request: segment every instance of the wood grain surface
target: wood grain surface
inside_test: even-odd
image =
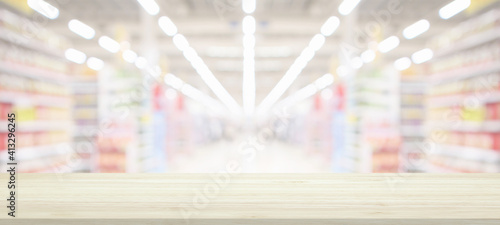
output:
[[[500,224],[500,174],[242,174],[220,173],[218,174],[18,174],[17,179],[17,207],[15,220],[8,216],[6,206],[8,202],[4,200],[4,212],[0,214],[0,224],[203,224],[454,224]],[[1,192],[5,199],[8,195],[7,182],[8,174],[0,174]]]

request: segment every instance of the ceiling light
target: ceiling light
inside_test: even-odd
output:
[[[181,89],[184,84],[184,82],[180,79],[174,75],[169,73],[164,77],[164,81],[167,85],[171,86],[176,89],[178,90],[182,90]]]
[[[329,73],[326,74],[319,78],[314,82],[315,87],[319,90],[324,88],[328,86],[333,83],[334,79],[333,75]]]
[[[401,71],[404,70],[408,69],[411,65],[412,64],[411,60],[407,57],[403,57],[403,58],[398,59],[394,62],[394,66],[396,69]]]
[[[338,10],[340,14],[345,15],[343,16],[347,15],[352,12],[355,7],[359,4],[360,0],[344,0],[339,6]]]
[[[93,57],[89,57],[87,61],[87,66],[92,69],[97,71],[101,70],[104,66],[104,64],[103,60]]]
[[[248,35],[244,35],[243,40],[243,44],[244,48],[254,48],[255,46],[255,37],[254,35],[250,35],[246,34]]]
[[[423,19],[409,26],[403,30],[403,36],[407,39],[412,39],[427,31],[429,29],[430,25],[429,21]]]
[[[134,63],[137,58],[137,54],[134,51],[130,50],[126,50],[122,53],[122,57],[126,62],[130,63]]]
[[[334,16],[332,16],[323,24],[320,31],[324,36],[329,36],[333,34],[338,27],[340,23],[340,21],[338,17]]]
[[[243,0],[242,4],[242,8],[245,13],[250,14],[254,12],[256,8],[256,0]]]
[[[368,50],[364,51],[361,55],[361,58],[364,63],[369,63],[373,61],[376,57],[376,53],[372,50]]]
[[[169,36],[174,36],[177,32],[178,31],[176,26],[168,17],[164,16],[163,16],[159,18],[158,23],[163,32]]]
[[[177,96],[177,91],[174,89],[170,88],[165,91],[165,95],[167,98],[168,99],[172,100],[176,98]]]
[[[181,34],[176,34],[173,38],[173,42],[176,47],[181,51],[183,51],[189,47],[189,44],[186,38]]]
[[[147,61],[146,58],[142,57],[137,57],[135,61],[135,66],[140,69],[144,69],[147,65]]]
[[[107,36],[103,36],[99,38],[98,42],[101,47],[108,51],[112,53],[116,53],[120,50],[121,46],[118,42],[114,40]]]
[[[378,44],[378,50],[383,53],[386,53],[392,50],[398,46],[400,42],[399,38],[395,36],[392,36],[384,40]]]
[[[69,21],[68,26],[69,29],[76,34],[86,39],[92,39],[95,35],[95,30],[91,27],[80,21],[75,19],[73,19]]]
[[[68,60],[78,64],[82,64],[85,63],[86,58],[86,54],[82,52],[72,48],[70,48],[65,51],[65,56]]]
[[[454,16],[462,11],[466,9],[470,6],[471,2],[471,0],[453,0],[455,1],[451,2],[443,7],[439,10],[439,16],[443,19],[448,19]]]
[[[153,15],[153,16],[158,14],[160,9],[158,5],[155,1],[156,0],[137,0],[139,3],[148,14]]]
[[[50,19],[56,19],[59,15],[59,10],[55,7],[48,3],[42,0],[28,0],[27,3],[28,6],[32,9],[44,16]]]
[[[413,62],[416,64],[420,64],[429,60],[432,59],[433,55],[433,51],[431,49],[427,48],[425,49],[423,49],[414,53],[413,53],[411,57]]]
[[[320,34],[316,34],[311,40],[309,44],[309,47],[312,48],[313,51],[317,51],[318,50],[322,47],[325,42],[325,36],[324,36]]]
[[[255,33],[256,26],[256,22],[254,17],[252,16],[245,16],[242,22],[242,29],[244,34],[251,34]]]

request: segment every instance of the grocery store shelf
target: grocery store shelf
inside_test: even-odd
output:
[[[63,122],[59,120],[56,120],[52,121],[15,121],[15,126],[16,132],[26,132],[47,131],[67,131],[72,129],[72,123],[68,121]],[[8,123],[5,121],[1,121],[0,124],[0,132],[7,132],[8,127],[7,129]]]
[[[53,156],[68,154],[72,152],[72,150],[69,143],[60,143],[56,144],[46,145],[40,146],[24,147],[16,149],[16,161],[24,161],[43,158]],[[6,161],[7,157],[7,151],[2,149],[2,153],[0,161]]]
[[[0,27],[0,40],[2,40],[22,47],[37,51],[37,52],[41,52],[51,56],[57,57],[61,59],[65,59],[63,51],[49,46],[46,44],[40,41],[30,38],[27,37],[2,27]]]
[[[452,71],[436,74],[430,76],[430,83],[433,85],[437,85],[450,82],[461,80],[478,76],[485,75],[491,73],[500,71],[500,63],[494,62],[487,65],[477,65],[472,67],[461,69],[456,69]]]
[[[52,107],[63,108],[67,108],[71,107],[71,100],[66,97],[61,97],[45,95],[33,94],[29,94],[16,92],[6,91],[0,91],[0,102],[15,104],[17,103],[21,103],[24,105],[47,106]]]
[[[446,145],[437,145],[435,149],[431,152],[432,154],[443,155],[448,157],[459,158],[473,161],[477,161],[495,163],[500,163],[500,151],[497,151],[489,149],[484,149],[464,146]]]
[[[21,76],[32,79],[46,81],[53,83],[66,84],[68,77],[68,75],[60,73],[48,71],[49,70],[43,70],[26,66],[12,64],[0,61],[0,71],[8,74]]]
[[[489,92],[474,94],[466,95],[468,94],[460,95],[455,95],[440,97],[431,97],[427,99],[427,108],[442,108],[456,106],[463,106],[466,104],[466,100],[469,99],[474,101],[474,103],[483,103],[481,104],[500,102],[500,94],[499,90],[494,92]]]
[[[453,43],[449,45],[449,46],[437,51],[434,58],[437,59],[441,57],[466,50],[495,40],[499,38],[500,38],[500,27],[496,27],[498,28],[491,29],[487,31],[471,36],[457,43]]]
[[[401,126],[401,135],[405,137],[421,137],[425,136],[425,133],[422,127],[423,126],[415,125],[416,126],[404,125],[406,126]]]
[[[430,131],[433,129],[450,131],[463,132],[500,132],[500,121],[494,120],[489,121],[476,122],[470,121],[458,121],[449,125],[445,126],[434,126],[431,124],[440,124],[440,121],[428,121],[427,124],[426,131]]]

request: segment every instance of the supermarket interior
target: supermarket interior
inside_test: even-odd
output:
[[[9,160],[18,162],[18,171],[26,173],[165,173],[219,172],[232,168],[247,173],[500,173],[500,1],[496,0],[84,0],[0,0],[0,164],[3,172]]]

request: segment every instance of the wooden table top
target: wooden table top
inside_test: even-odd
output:
[[[500,224],[500,174],[246,174],[220,173],[218,174],[21,174],[17,176],[16,216],[14,220],[8,216],[6,206],[9,202],[4,200],[4,213],[0,213],[0,224],[91,224],[135,224],[174,224],[454,224]],[[9,176],[1,173],[0,177],[2,197],[8,196],[7,184]],[[36,223],[29,219],[40,219]]]

